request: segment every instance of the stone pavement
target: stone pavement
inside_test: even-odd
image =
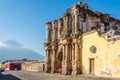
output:
[[[97,77],[93,76],[85,75],[76,75],[78,76],[67,75],[53,74],[44,73],[40,72],[39,73],[37,72],[31,72],[17,71],[6,71],[1,74],[0,75],[0,80],[120,80],[120,79],[108,78]]]

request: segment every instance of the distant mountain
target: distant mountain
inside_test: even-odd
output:
[[[24,45],[23,45],[18,42],[14,40],[10,40],[6,42],[1,42],[0,45],[0,62],[7,60],[22,59],[38,60],[44,60],[44,56],[38,53],[33,50],[30,49]]]

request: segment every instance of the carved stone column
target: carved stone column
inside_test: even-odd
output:
[[[76,33],[75,32],[75,16],[73,14],[72,19],[73,19],[72,22],[72,34]]]
[[[61,34],[61,25],[62,27],[61,23],[62,25],[61,20],[60,18],[58,21],[58,39],[60,39],[60,34],[61,36],[60,32]]]
[[[65,51],[64,54],[64,58],[65,58],[62,65],[62,74],[63,74],[67,75],[68,73],[68,47],[67,43],[64,47]]]
[[[46,42],[49,43],[50,41],[50,36],[51,38],[50,33],[50,29],[52,28],[52,24],[53,23],[50,22],[46,23]]]
[[[72,72],[73,75],[79,74],[83,71],[81,71],[81,66],[80,55],[81,53],[80,52],[81,48],[80,50],[79,45],[78,43],[75,43],[75,59],[72,64],[73,71]]]
[[[63,45],[63,61],[62,61],[64,65],[65,59],[65,45]]]
[[[54,34],[55,38],[55,41],[59,40],[58,39],[58,21],[56,19],[55,24],[55,36]]]
[[[69,15],[66,15],[66,33],[65,31],[66,34],[64,35],[69,36]]]
[[[70,43],[69,48],[69,52],[70,50],[69,55],[69,61],[72,62],[72,45]]]
[[[74,63],[75,57],[75,44],[72,44],[72,63]]]
[[[69,15],[66,14],[63,18],[64,24],[64,30],[63,28],[64,32],[64,37],[70,36],[69,35]]]
[[[65,61],[68,62],[68,58],[70,57],[68,57],[69,53],[69,46],[70,45],[66,44],[66,52],[65,57],[66,55]]]
[[[63,27],[63,34],[65,34],[66,30],[66,17],[64,15],[63,20],[63,24],[64,22]],[[64,36],[65,38],[65,35]]]
[[[51,61],[52,59],[51,64],[51,73],[53,73],[55,68],[56,68],[56,49],[52,49],[52,56]]]
[[[57,39],[57,35],[58,37],[57,32],[57,21],[53,21],[55,22],[52,22],[52,41],[56,41]]]
[[[64,70],[65,66],[65,47],[64,43],[62,47],[63,51],[63,55],[62,66],[62,74],[65,74]]]
[[[77,42],[75,45],[75,60],[79,60],[79,56],[80,58],[79,54],[80,54],[79,51],[80,53],[79,48],[79,44]]]
[[[79,33],[83,33],[83,28],[86,28],[84,27],[83,26],[83,20],[79,15]]]
[[[75,16],[75,35],[79,35],[80,31],[79,30],[79,17],[76,13]]]
[[[51,50],[46,50],[46,61],[45,72],[50,73],[51,69],[51,59],[50,56],[51,58],[50,51]]]

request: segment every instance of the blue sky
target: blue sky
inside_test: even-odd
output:
[[[74,4],[81,1],[88,3],[89,9],[93,10],[97,10],[102,12],[104,13],[108,13],[112,16],[116,18],[120,19],[120,14],[119,16],[120,8],[120,1],[118,0],[0,0],[0,42],[4,42],[8,40],[15,40],[42,54],[44,55],[44,48],[43,44],[45,40],[45,23],[49,21],[51,21],[57,19],[62,16],[66,9],[73,5]]]

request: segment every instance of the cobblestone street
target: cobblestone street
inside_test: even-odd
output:
[[[120,79],[105,78],[91,76],[85,75],[70,76],[61,75],[57,74],[50,74],[44,73],[30,72],[16,71],[5,71],[7,72],[2,72],[4,73],[0,74],[0,80],[120,80]]]

